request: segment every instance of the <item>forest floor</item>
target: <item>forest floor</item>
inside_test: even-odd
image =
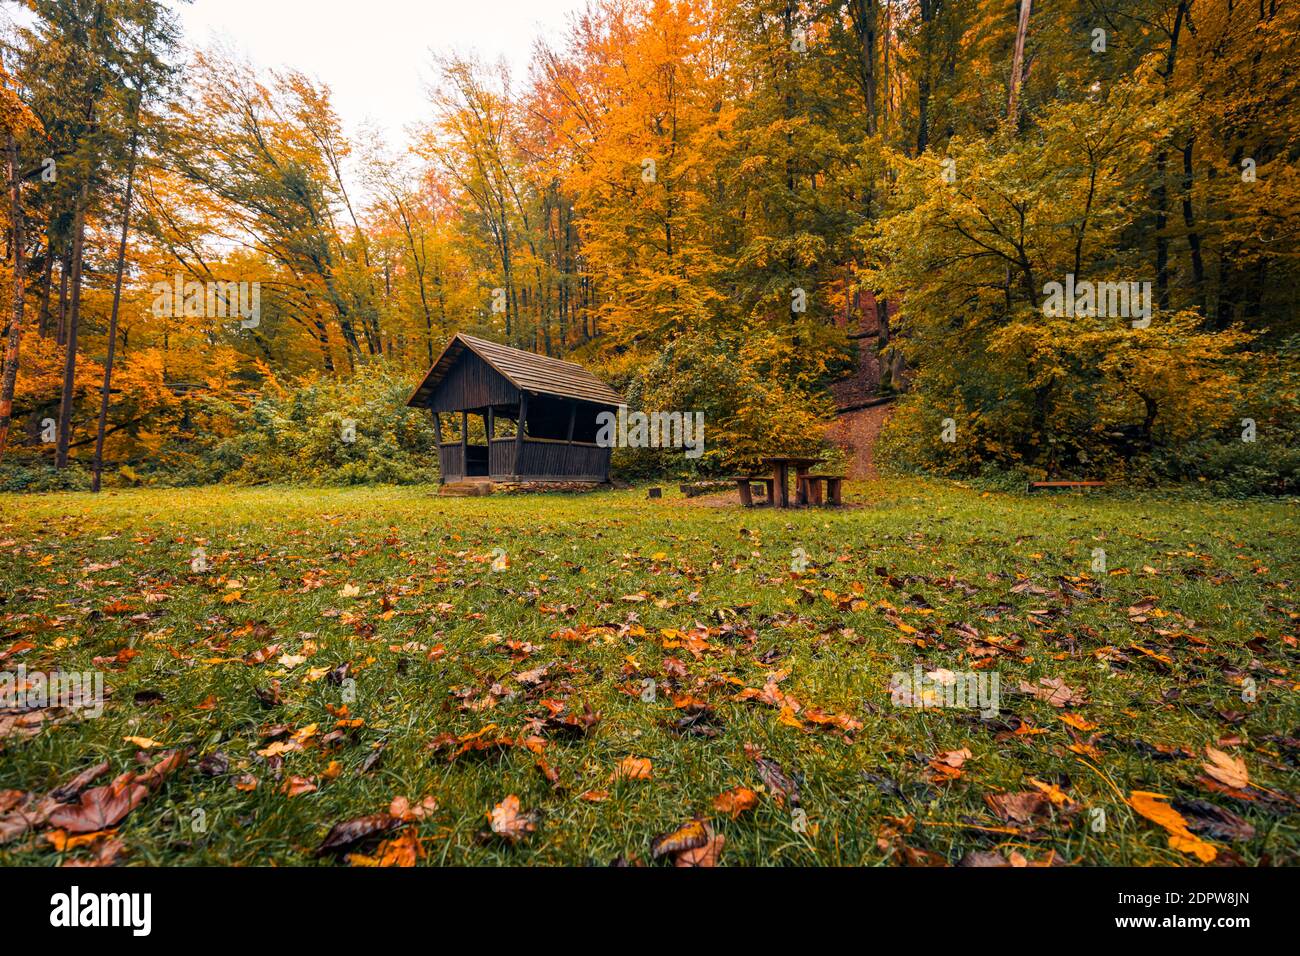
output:
[[[1175,494],[995,495],[940,482],[851,482],[844,511],[676,507],[676,493],[648,502],[643,489],[572,495],[438,499],[433,488],[144,490],[0,498],[0,668],[30,685],[0,711],[0,864],[610,864],[1080,864],[1163,865],[1300,863],[1297,536],[1295,504],[1201,501]],[[109,689],[75,707],[41,706],[33,674],[98,672]],[[985,715],[943,695],[969,672],[998,694]]]

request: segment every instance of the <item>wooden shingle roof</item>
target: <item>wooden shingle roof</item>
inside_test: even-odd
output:
[[[424,407],[437,386],[456,363],[464,349],[468,348],[521,391],[614,406],[622,404],[625,399],[581,366],[574,363],[513,348],[458,332],[407,401],[410,407]]]

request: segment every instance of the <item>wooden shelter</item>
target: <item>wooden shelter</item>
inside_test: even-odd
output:
[[[611,449],[597,445],[598,415],[604,411],[615,412],[624,399],[578,364],[519,350],[463,334],[457,333],[408,400],[408,407],[427,408],[434,415],[442,483],[476,480],[559,482],[608,482]],[[459,435],[444,441],[444,413],[452,413]],[[470,437],[471,416],[482,416],[482,442]]]

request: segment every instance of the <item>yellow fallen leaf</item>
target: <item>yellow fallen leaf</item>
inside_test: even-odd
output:
[[[163,745],[149,738],[133,736],[128,736],[123,738],[125,742],[130,743],[142,749],[152,749]]]
[[[1167,802],[1169,798],[1157,793],[1142,791],[1131,791],[1129,801],[1130,806],[1140,815],[1162,827],[1169,833],[1169,845],[1172,849],[1191,854],[1207,864],[1217,857],[1217,849],[1211,844],[1200,839],[1189,831],[1185,819]]]

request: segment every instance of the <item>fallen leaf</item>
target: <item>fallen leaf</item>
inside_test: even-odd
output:
[[[730,815],[732,819],[737,819],[744,811],[754,808],[758,803],[758,794],[753,790],[743,787],[735,787],[718,795],[713,801],[713,806],[718,812]]]
[[[513,843],[525,837],[536,830],[535,814],[522,812],[518,796],[510,794],[488,814],[492,832]]]
[[[623,779],[632,780],[647,780],[652,778],[652,761],[647,758],[641,758],[633,756],[628,756],[621,761],[611,776],[611,780],[615,781]]]
[[[1228,787],[1235,789],[1244,789],[1250,785],[1248,771],[1243,760],[1234,757],[1207,744],[1205,749],[1209,760],[1201,764],[1209,776]]]
[[[400,826],[402,821],[387,813],[378,813],[352,819],[334,825],[314,854],[319,857],[329,853],[339,853],[367,839],[392,830]]]
[[[674,830],[656,837],[651,844],[651,857],[656,860],[666,855],[704,847],[711,839],[711,829],[703,819],[695,819]]]
[[[1213,862],[1217,855],[1216,847],[1195,836],[1188,828],[1187,820],[1167,802],[1168,798],[1160,794],[1143,791],[1131,791],[1129,801],[1130,806],[1140,815],[1162,827],[1169,833],[1169,846],[1173,849],[1194,855],[1204,863]]]

